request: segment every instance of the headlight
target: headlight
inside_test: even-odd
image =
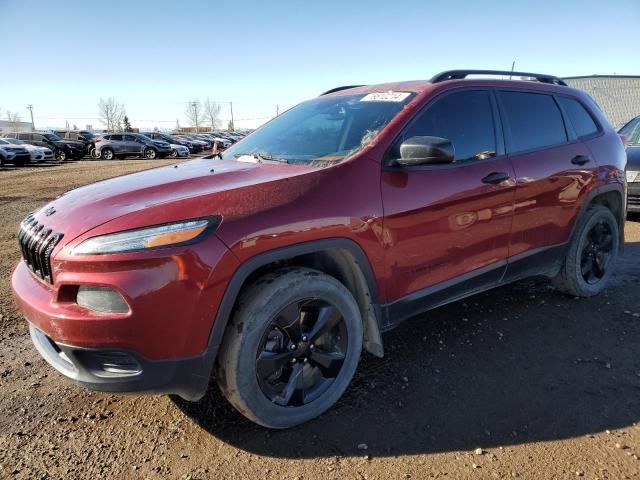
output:
[[[627,182],[632,183],[637,182],[635,181],[640,181],[640,172],[631,170],[626,172],[626,178]]]
[[[221,218],[218,216],[209,218],[197,219],[149,227],[89,238],[73,249],[73,255],[121,253],[150,249],[190,244],[201,240],[219,225]]]

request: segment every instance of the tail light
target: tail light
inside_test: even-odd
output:
[[[97,143],[101,142],[101,139],[99,138],[98,137],[95,141],[95,143]]]

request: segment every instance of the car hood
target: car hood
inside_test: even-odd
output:
[[[640,146],[628,146],[627,149],[627,170],[631,170],[640,171]]]
[[[192,161],[144,171],[94,183],[65,193],[35,213],[36,219],[53,230],[64,234],[64,244],[91,230],[93,235],[212,215],[232,216],[245,215],[290,201],[320,179],[308,174],[318,171],[317,167],[275,164],[257,164],[209,159],[200,159]]]

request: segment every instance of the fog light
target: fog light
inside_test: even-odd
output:
[[[80,286],[77,294],[76,303],[81,306],[88,309],[104,313],[127,313],[130,308],[120,293],[109,287],[93,286]]]

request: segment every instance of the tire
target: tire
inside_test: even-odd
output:
[[[279,429],[292,427],[310,420],[322,414],[338,400],[349,384],[357,367],[362,347],[363,330],[359,307],[349,290],[334,278],[315,270],[304,268],[288,268],[266,275],[244,290],[239,299],[238,306],[225,333],[216,365],[217,380],[221,390],[230,403],[243,415],[262,426]],[[285,361],[269,376],[257,374],[265,365],[258,362],[266,355],[276,355]],[[323,333],[314,334],[314,328],[323,323],[320,318],[334,319],[341,318]],[[293,348],[294,336],[283,333],[295,331],[298,326],[298,345]],[[275,323],[286,325],[286,330],[278,325],[274,328]],[[281,386],[293,384],[294,389]],[[273,384],[281,387],[271,391]],[[330,312],[322,317],[320,312]],[[302,328],[302,318],[307,325]],[[297,322],[287,320],[295,317]],[[320,364],[330,362],[329,366]]]
[[[103,160],[113,160],[114,156],[114,153],[112,149],[110,148],[105,148],[101,150],[100,155]]]
[[[56,160],[60,162],[64,162],[67,158],[67,153],[60,149],[56,149],[54,153],[54,156]]]
[[[146,148],[143,153],[143,157],[147,159],[155,159],[157,156],[157,151],[153,148]]]
[[[95,148],[91,148],[89,151],[89,156],[93,159],[94,159],[98,158],[96,154],[96,152]]]
[[[599,294],[607,285],[613,272],[620,245],[620,240],[618,223],[614,215],[608,208],[599,205],[589,208],[586,216],[576,228],[573,238],[560,271],[553,281],[555,288],[560,292],[579,297],[589,297]]]
[[[172,149],[171,153],[171,157],[176,158],[179,156],[178,153],[176,149]]]

